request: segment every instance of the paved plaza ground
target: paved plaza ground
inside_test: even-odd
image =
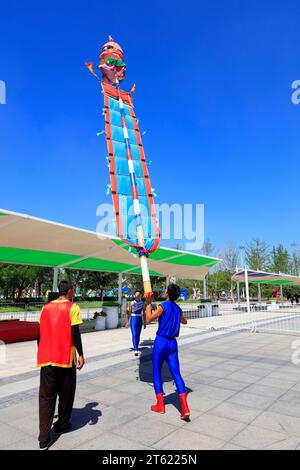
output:
[[[191,421],[187,423],[179,420],[179,405],[174,384],[168,372],[164,368],[166,415],[152,413],[150,407],[154,399],[151,368],[151,353],[156,326],[151,324],[142,334],[141,355],[137,360],[130,349],[130,331],[123,328],[83,334],[86,363],[84,369],[78,373],[77,391],[72,418],[73,431],[57,437],[50,450],[61,449],[216,449],[300,449],[300,365],[293,365],[291,358],[294,351],[292,343],[300,338],[292,333],[235,331],[204,331],[200,319],[190,321],[188,326],[183,327],[179,345],[182,372],[189,391],[189,403],[191,410]],[[6,364],[0,366],[0,449],[38,449],[38,392],[39,372],[35,367],[36,342],[9,344],[6,348],[7,358]]]

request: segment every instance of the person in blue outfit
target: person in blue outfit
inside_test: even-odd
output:
[[[180,288],[175,284],[170,284],[165,292],[166,300],[155,310],[151,312],[151,297],[147,298],[146,315],[146,324],[158,318],[158,330],[156,334],[156,338],[154,344],[152,358],[153,382],[157,400],[156,404],[151,406],[151,410],[160,413],[165,413],[165,407],[163,397],[163,388],[161,376],[161,370],[164,361],[166,361],[176,385],[181,404],[181,414],[180,418],[184,420],[189,420],[190,412],[187,402],[187,394],[185,384],[181,375],[178,354],[178,347],[176,339],[179,335],[181,323],[186,324],[187,322],[180,308],[175,302],[180,295]]]
[[[128,313],[128,320],[125,326],[128,328],[129,324],[131,329],[132,335],[132,339],[134,354],[136,356],[138,356],[138,351],[142,327],[146,328],[145,317],[145,304],[142,299],[142,293],[140,290],[136,290],[134,294],[134,299],[131,303]]]

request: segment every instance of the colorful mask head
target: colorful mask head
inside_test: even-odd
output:
[[[109,36],[109,41],[103,45],[101,52],[99,56],[100,60],[100,64],[98,65],[98,69],[101,69],[103,82],[108,84],[115,85],[116,81],[121,82],[124,80],[126,71],[126,65],[123,60],[123,51],[119,45],[115,42],[111,36]]]

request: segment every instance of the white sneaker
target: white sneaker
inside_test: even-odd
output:
[[[137,356],[139,355],[138,351],[134,351],[134,355]]]

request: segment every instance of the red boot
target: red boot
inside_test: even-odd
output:
[[[179,396],[181,404],[181,409],[182,413],[181,414],[180,419],[185,420],[189,420],[190,415],[190,411],[187,402],[187,393],[185,392],[186,393],[179,394]]]
[[[163,393],[158,393],[160,394],[156,394],[157,402],[156,404],[151,406],[151,410],[155,412],[157,412],[163,414],[165,413],[165,407],[163,397]]]

